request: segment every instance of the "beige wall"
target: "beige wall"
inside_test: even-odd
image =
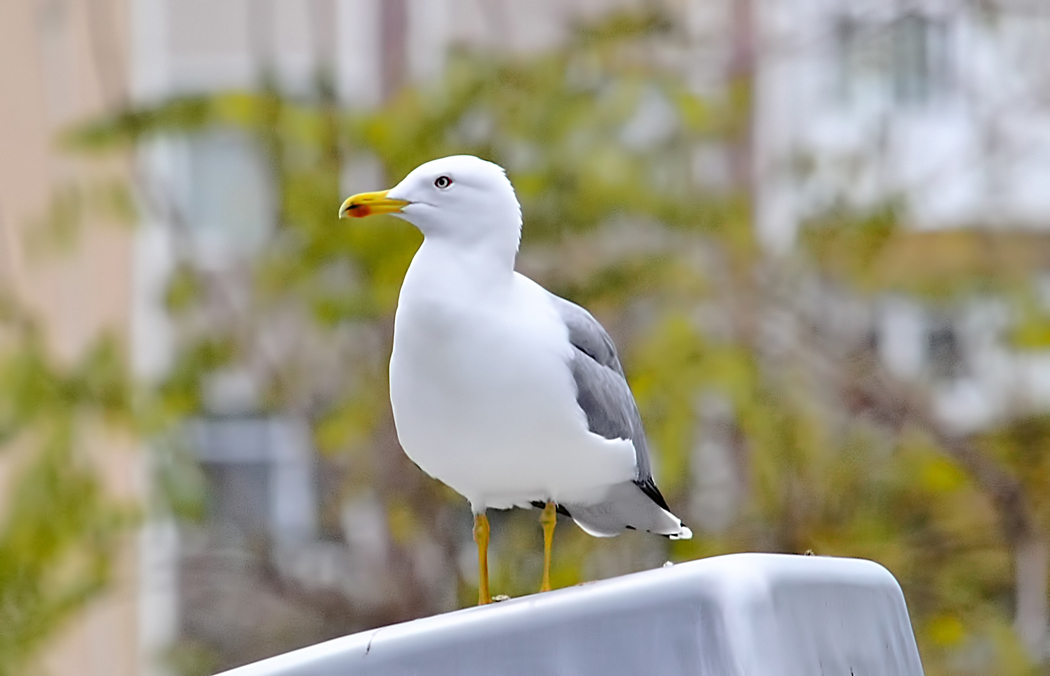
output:
[[[121,176],[125,170],[119,162],[104,166],[65,155],[56,149],[56,134],[70,123],[97,114],[120,101],[126,90],[127,9],[125,0],[1,0],[0,5],[0,285],[13,289],[41,318],[55,354],[65,360],[73,359],[102,328],[112,329],[127,343],[131,238],[130,228],[96,223],[89,224],[80,244],[67,254],[42,256],[26,244],[27,226],[42,219],[56,188],[105,176]],[[74,619],[44,652],[41,666],[45,674],[118,675],[138,673],[136,553],[129,539],[114,589],[82,615]],[[115,492],[128,497],[137,494],[137,457],[130,442],[108,439],[95,444],[103,472]]]

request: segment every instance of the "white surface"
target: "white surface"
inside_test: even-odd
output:
[[[903,596],[895,578],[882,566],[865,560],[764,554],[736,554],[707,559],[428,618],[359,633],[226,672],[225,676],[304,676],[489,674],[533,676],[546,674],[601,675],[622,674],[720,676],[921,676],[922,670]]]

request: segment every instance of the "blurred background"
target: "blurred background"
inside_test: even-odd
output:
[[[391,186],[418,163],[449,153],[474,153],[507,167],[523,205],[526,225],[518,269],[593,311],[617,341],[654,450],[656,480],[697,537],[680,543],[638,533],[597,541],[568,524],[556,532],[554,584],[563,586],[726,552],[761,551],[868,557],[888,566],[904,586],[927,674],[1050,674],[1050,3],[1039,0],[3,0],[0,11],[0,674],[203,675],[343,634],[470,605],[477,593],[468,504],[409,463],[396,444],[385,376],[398,288],[420,237],[409,225],[386,216],[348,224],[334,218],[345,195]],[[524,595],[538,587],[543,546],[536,512],[493,513],[493,592]]]

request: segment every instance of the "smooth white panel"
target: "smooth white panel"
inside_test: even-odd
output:
[[[855,559],[765,554],[737,554],[717,557],[395,625],[342,638],[226,672],[226,676],[331,676],[405,674],[595,675],[622,674],[716,676],[808,676],[817,674],[921,676],[922,669],[902,593],[894,577],[877,563]]]

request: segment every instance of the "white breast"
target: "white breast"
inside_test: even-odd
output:
[[[473,280],[437,265],[428,265],[422,249],[407,274],[396,316],[394,346],[390,367],[390,393],[398,436],[407,455],[425,471],[468,498],[475,509],[511,507],[537,500],[583,503],[600,501],[609,486],[635,477],[635,450],[629,440],[607,440],[588,431],[584,414],[575,402],[576,390],[568,364],[572,351],[565,328],[543,288],[515,273],[509,283],[478,287]]]

